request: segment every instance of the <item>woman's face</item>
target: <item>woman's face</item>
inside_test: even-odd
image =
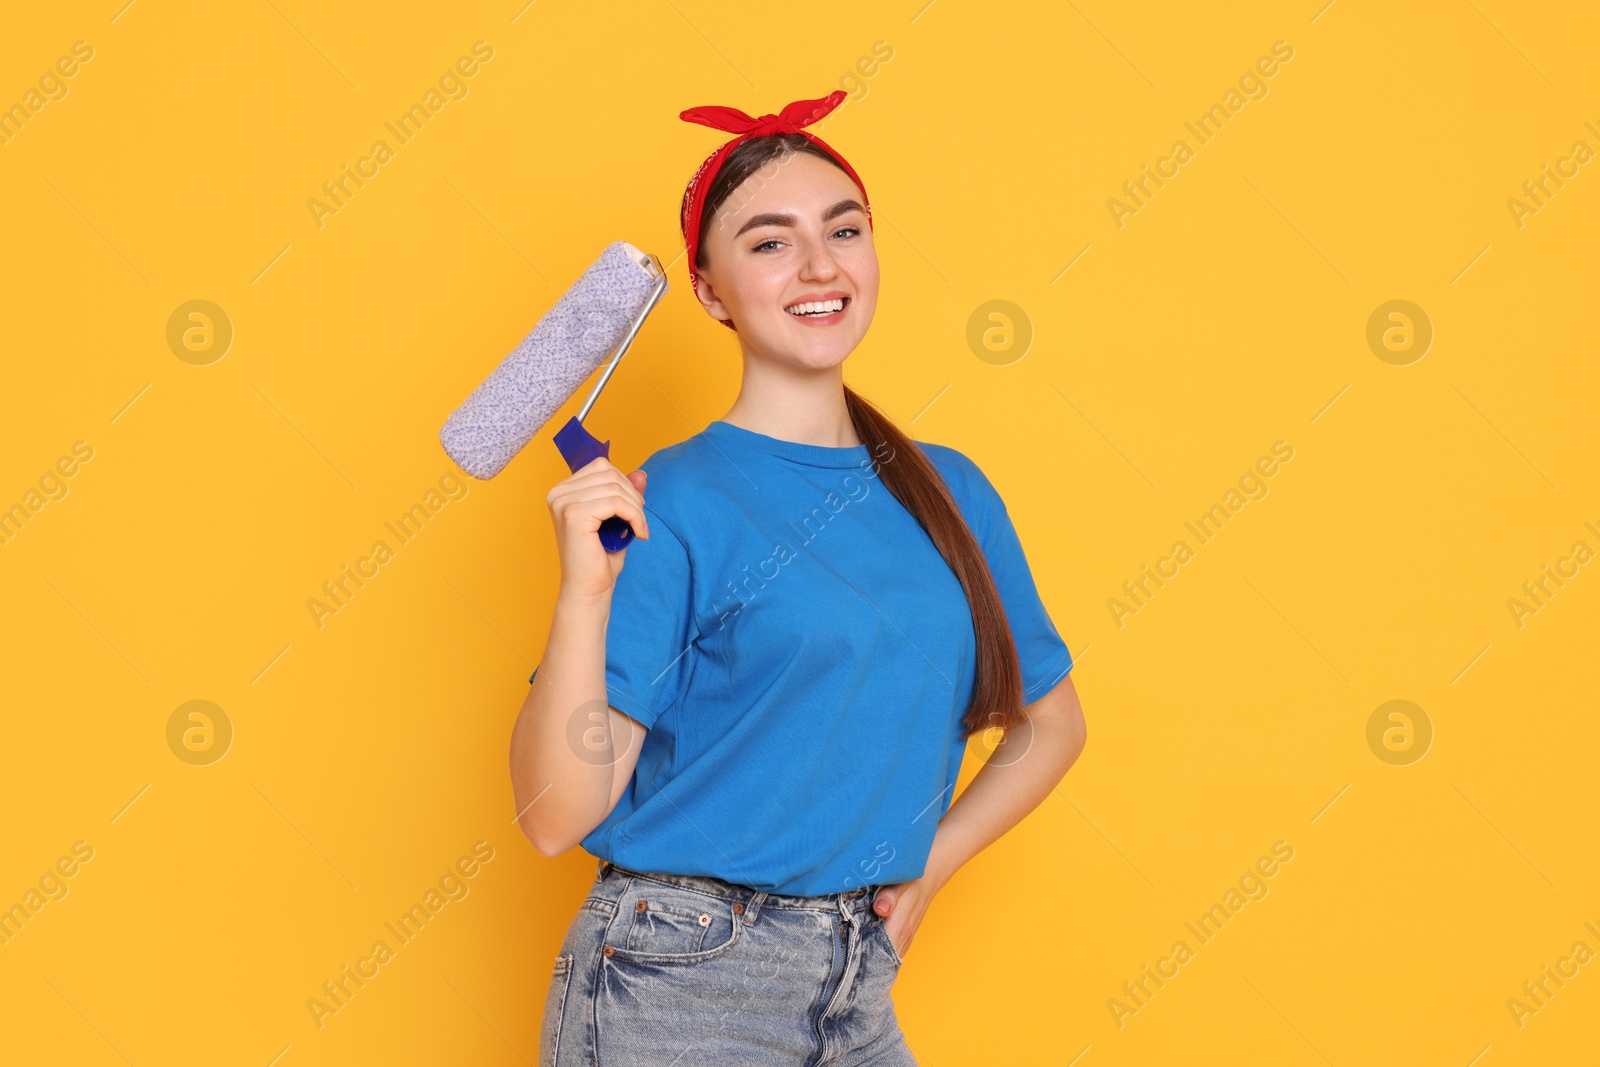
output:
[[[733,320],[746,351],[804,368],[822,369],[840,364],[861,341],[873,317],[878,292],[879,268],[861,191],[842,169],[805,151],[775,158],[742,183],[721,205],[702,242],[710,262],[700,273],[699,298],[713,317]],[[787,308],[824,303],[821,313],[798,315]]]

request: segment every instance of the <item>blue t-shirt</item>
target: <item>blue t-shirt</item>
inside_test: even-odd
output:
[[[696,436],[653,453],[641,466],[650,475],[645,494],[651,538],[632,541],[613,591],[606,639],[608,703],[647,727],[634,776],[611,813],[580,842],[591,854],[637,870],[709,875],[780,894],[817,895],[920,877],[939,821],[953,799],[966,744],[959,727],[974,688],[975,640],[966,593],[927,534],[882,482],[878,470],[893,454],[870,455],[868,446],[832,447],[785,441],[717,420]],[[947,445],[915,442],[943,477],[987,558],[1018,650],[1026,704],[1044,696],[1068,674],[1073,660],[1039,598],[1027,561],[1001,498],[974,461]]]

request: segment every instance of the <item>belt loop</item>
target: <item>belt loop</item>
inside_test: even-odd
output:
[[[607,859],[601,858],[598,863],[596,877],[596,881],[602,880],[609,869],[613,864]]]
[[[744,906],[743,922],[748,926],[753,925],[756,920],[760,907],[768,895],[767,891],[758,890]]]

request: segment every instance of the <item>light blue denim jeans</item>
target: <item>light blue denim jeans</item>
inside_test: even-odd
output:
[[[812,1067],[916,1067],[897,1021],[889,993],[902,963],[881,919],[870,907],[877,885],[819,897],[772,894],[717,878],[633,871],[600,859],[595,879],[564,936],[544,1006],[539,1049],[539,1067],[752,1067],[757,1064]]]

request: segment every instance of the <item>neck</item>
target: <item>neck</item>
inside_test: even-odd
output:
[[[863,443],[855,429],[845,401],[842,364],[820,370],[777,365],[745,355],[742,386],[734,403],[722,420],[732,425],[786,441],[829,447],[853,447]]]

